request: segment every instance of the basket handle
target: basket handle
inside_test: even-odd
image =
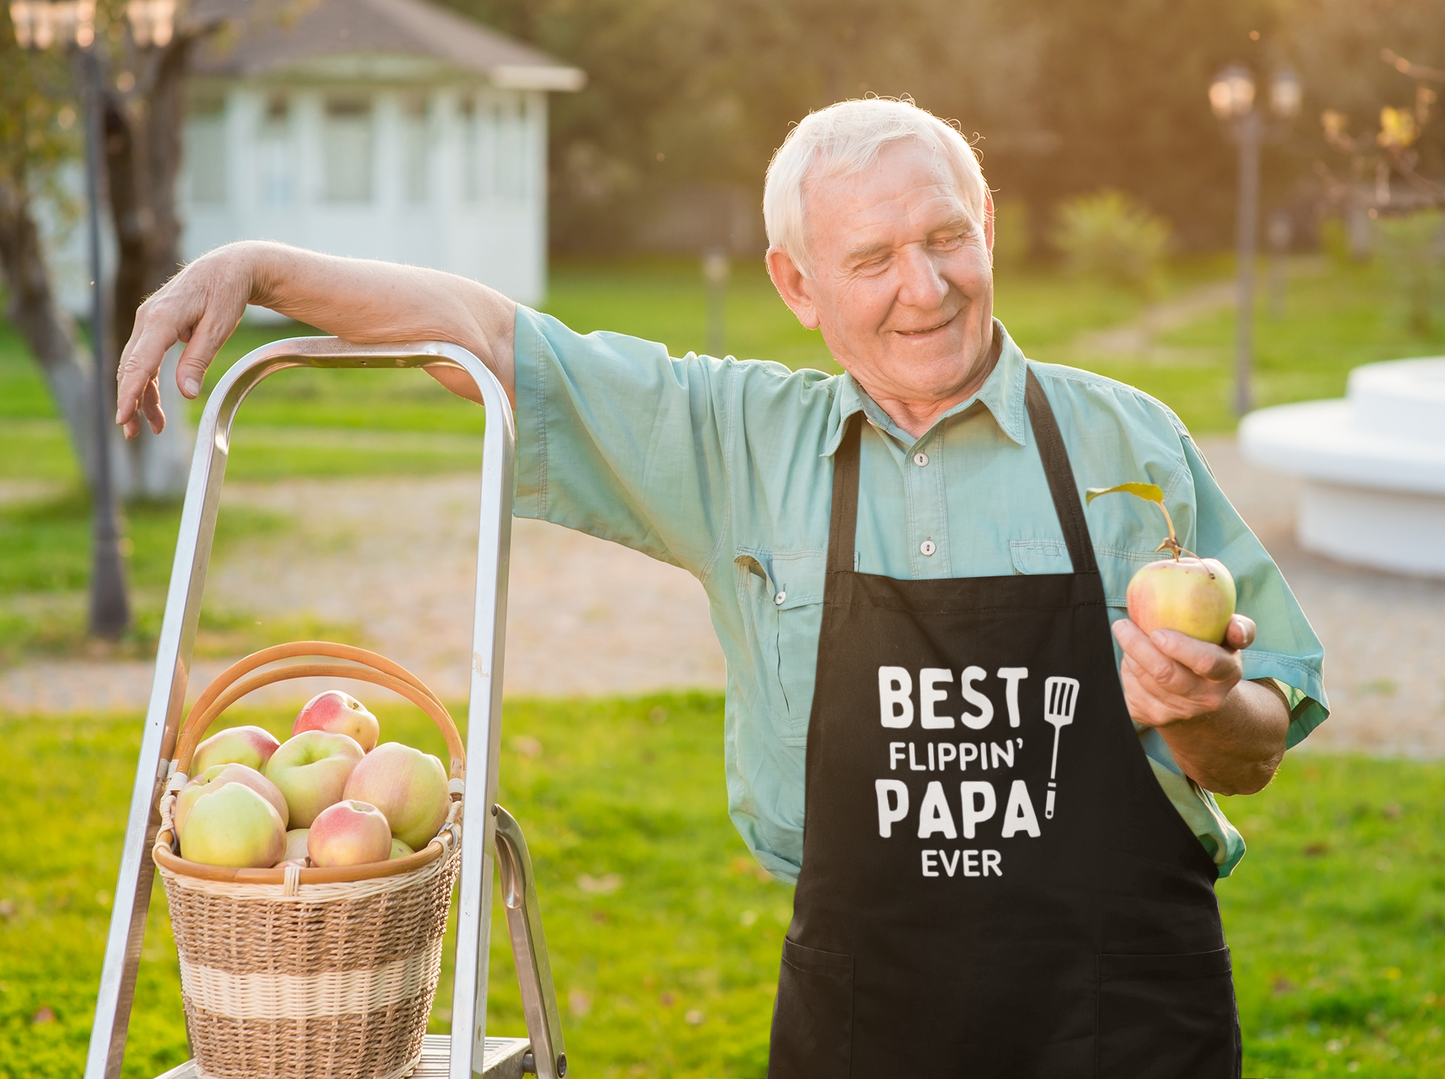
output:
[[[322,641],[305,641],[272,646],[239,660],[213,679],[193,705],[183,723],[174,758],[177,772],[187,773],[196,748],[218,716],[252,691],[273,683],[303,677],[348,678],[377,684],[411,700],[431,718],[445,738],[450,758],[449,777],[460,780],[465,778],[465,748],[455,724],[439,698],[410,671],[377,653],[354,646]],[[301,663],[252,674],[254,670],[274,661],[305,656],[319,656],[350,661],[344,664]]]

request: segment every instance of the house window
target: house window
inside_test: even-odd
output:
[[[269,208],[284,208],[291,204],[293,196],[293,176],[294,156],[290,143],[290,110],[288,98],[283,94],[273,94],[268,98],[259,128],[257,142],[258,188],[261,204]]]
[[[191,201],[197,204],[225,204],[227,197],[227,178],[225,112],[225,100],[219,96],[195,99],[191,104],[185,149]]]
[[[373,188],[372,113],[370,100],[361,98],[334,98],[327,101],[323,129],[324,176],[324,194],[327,201],[345,203],[371,201]]]
[[[403,149],[403,190],[406,201],[413,203],[424,203],[428,197],[429,160],[430,148],[427,102],[423,95],[415,95],[403,100],[402,117]]]

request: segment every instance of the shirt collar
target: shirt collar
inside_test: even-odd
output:
[[[1028,424],[1025,400],[1026,360],[999,320],[994,319],[993,330],[999,349],[998,361],[978,392],[956,405],[938,418],[928,433],[916,440],[896,425],[849,373],[841,374],[828,435],[821,456],[832,456],[840,443],[848,420],[860,410],[870,422],[905,445],[911,446],[926,439],[940,423],[979,404],[987,410],[1004,435],[1020,446],[1027,445]]]

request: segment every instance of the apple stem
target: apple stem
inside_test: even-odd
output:
[[[1169,532],[1168,539],[1162,543],[1160,549],[1169,549],[1173,554],[1176,561],[1180,558],[1181,549],[1177,541],[1175,530],[1171,517],[1162,499],[1157,504],[1165,517]]]

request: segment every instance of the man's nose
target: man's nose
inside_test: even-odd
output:
[[[948,285],[943,276],[937,261],[923,245],[911,245],[904,250],[900,265],[901,280],[898,296],[899,302],[908,307],[931,309],[937,307],[948,294]]]

